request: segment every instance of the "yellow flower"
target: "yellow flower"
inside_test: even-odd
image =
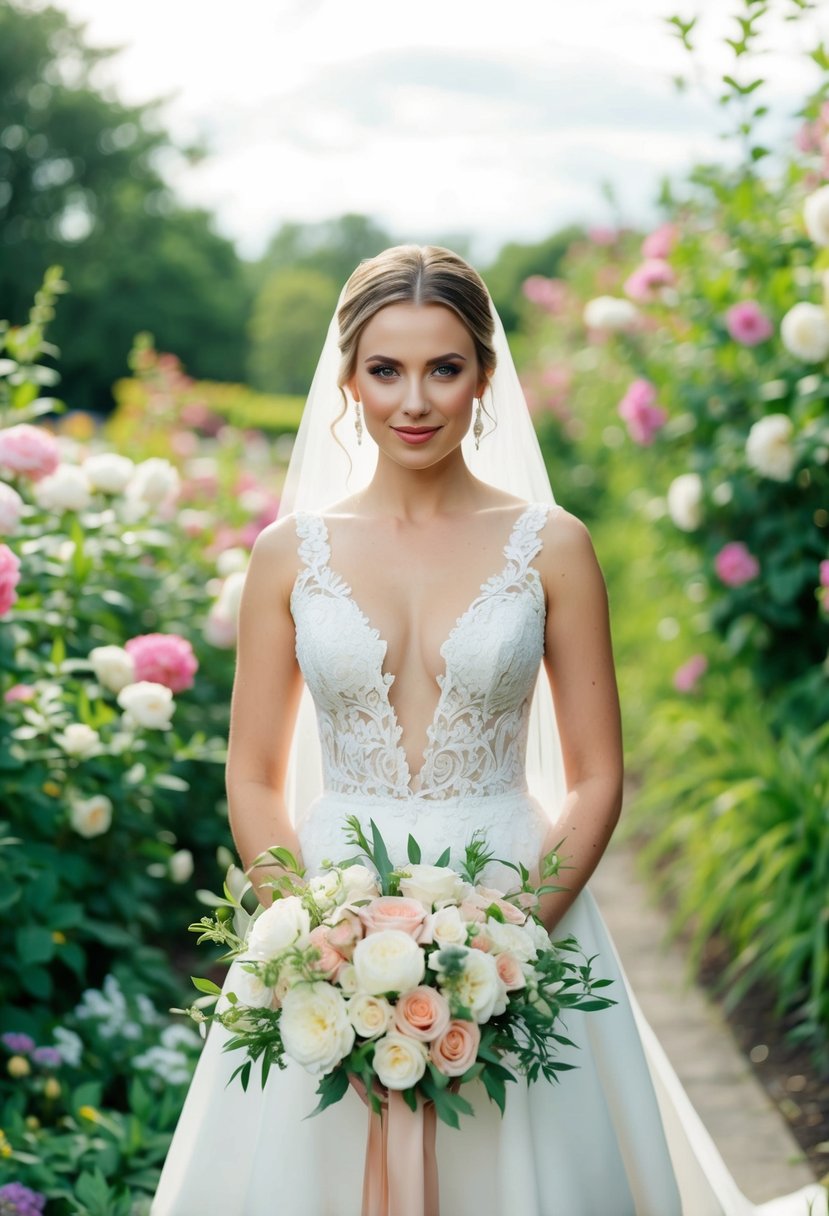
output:
[[[7,1070],[10,1076],[17,1079],[29,1075],[31,1071],[31,1067],[29,1062],[24,1056],[14,1055],[9,1058],[7,1065]]]
[[[61,791],[60,787],[55,781],[47,780],[42,787],[42,792],[52,797],[59,798]]]
[[[40,1129],[41,1125],[40,1120],[34,1115],[26,1116],[25,1123],[27,1128],[32,1131],[36,1131]]]
[[[13,1150],[4,1132],[0,1128],[0,1157],[7,1158],[11,1156],[13,1152]]]
[[[52,933],[52,938],[53,942],[59,945],[66,943],[67,939],[65,935],[62,931],[58,930],[54,930]]]
[[[99,1111],[94,1107],[90,1105],[82,1105],[78,1110],[78,1115],[82,1118],[94,1123],[99,1121],[101,1117]]]
[[[61,1090],[61,1084],[55,1077],[48,1077],[45,1082],[44,1087],[44,1094],[47,1099],[53,1100],[60,1096]]]

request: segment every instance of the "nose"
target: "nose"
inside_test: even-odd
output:
[[[424,390],[416,378],[412,378],[409,383],[402,406],[402,411],[410,417],[419,417],[429,412],[431,407],[425,399]]]

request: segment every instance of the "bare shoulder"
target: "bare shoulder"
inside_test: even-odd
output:
[[[296,516],[291,514],[266,526],[257,536],[251,554],[246,581],[259,594],[288,598],[300,566],[298,551],[299,542],[296,527]]]
[[[603,582],[603,578],[589,529],[581,519],[558,505],[550,511],[547,520],[538,535],[543,545],[535,561],[549,596],[559,596],[569,588],[573,591]]]

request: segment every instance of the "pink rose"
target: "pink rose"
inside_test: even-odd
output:
[[[526,981],[520,962],[515,956],[506,951],[496,955],[496,964],[498,975],[507,991],[513,991],[525,987]]]
[[[198,663],[189,641],[175,634],[156,633],[138,636],[127,641],[124,648],[130,655],[135,665],[135,682],[147,681],[162,684],[176,694],[192,687]]]
[[[345,957],[337,951],[331,943],[328,928],[323,925],[319,925],[309,933],[308,944],[320,952],[320,957],[310,964],[311,968],[326,975],[329,980],[335,982],[340,970],[346,961]]]
[[[419,900],[397,896],[383,896],[373,900],[367,905],[359,910],[359,916],[365,928],[366,936],[385,930],[399,930],[418,940],[427,915],[424,905]]]
[[[759,574],[760,566],[757,559],[742,542],[730,542],[723,547],[716,556],[714,563],[717,575],[726,586],[733,587],[738,587],[754,579]]]
[[[732,339],[746,346],[753,346],[767,340],[774,332],[774,327],[755,300],[746,300],[733,305],[725,315],[726,326]]]
[[[460,1076],[468,1070],[475,1062],[480,1041],[480,1027],[475,1023],[454,1018],[449,1024],[444,1033],[432,1042],[430,1048],[430,1059],[440,1072],[449,1077]]]
[[[689,693],[694,690],[698,682],[708,667],[708,660],[703,654],[694,654],[683,665],[678,668],[674,674],[673,681],[674,688],[678,691],[684,693]]]
[[[402,1033],[423,1042],[430,1042],[442,1035],[449,1025],[451,1017],[450,1008],[446,998],[434,988],[423,985],[413,989],[399,997],[395,1007],[395,1027]]]
[[[660,258],[648,258],[629,276],[624,285],[624,289],[627,295],[638,302],[651,302],[661,298],[663,288],[675,286],[676,277],[673,269],[668,262]]]
[[[492,938],[484,927],[478,927],[471,938],[469,944],[471,948],[480,950],[486,953],[491,953],[494,944]]]
[[[526,914],[513,904],[503,898],[502,894],[499,890],[478,886],[476,892],[484,901],[485,909],[494,905],[502,912],[505,922],[514,924],[523,925],[527,919]]]
[[[60,463],[60,454],[57,442],[49,432],[29,424],[21,423],[0,431],[0,464],[15,473],[37,480],[55,471]]]
[[[354,913],[346,911],[341,911],[335,924],[328,927],[327,934],[329,944],[345,958],[350,959],[357,943],[363,936],[363,925],[359,916]]]
[[[678,233],[675,225],[667,223],[660,226],[648,235],[643,242],[641,252],[646,259],[666,259],[676,243]]]
[[[667,412],[655,404],[657,392],[654,384],[643,378],[638,378],[632,382],[618,406],[618,413],[625,421],[632,440],[642,446],[649,446],[653,441],[655,434],[667,422]]]
[[[33,700],[36,694],[36,689],[32,686],[21,683],[18,683],[9,688],[4,695],[4,702],[9,703],[20,701],[27,702]]]
[[[459,911],[460,915],[465,922],[472,923],[480,923],[486,920],[485,906],[482,901],[475,900],[472,898],[468,898],[459,905]]]
[[[20,580],[20,561],[16,554],[5,544],[0,544],[0,615],[6,614],[16,601],[18,597],[15,589]]]
[[[526,279],[522,286],[523,295],[533,303],[553,314],[559,313],[565,305],[567,292],[566,286],[560,279],[550,279],[537,274]]]

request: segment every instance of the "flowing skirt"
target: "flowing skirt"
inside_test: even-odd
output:
[[[566,1032],[579,1048],[569,1054],[578,1067],[556,1083],[509,1084],[504,1118],[476,1082],[463,1088],[476,1113],[462,1120],[460,1131],[438,1124],[437,1149],[442,1216],[760,1216],[827,1216],[825,1192],[818,1185],[757,1208],[739,1192],[630,992],[610,937],[589,890],[584,889],[560,923],[555,937],[574,935],[587,955],[596,955],[594,974],[613,980],[614,1008],[596,1013],[569,1012]],[[264,1091],[255,1070],[247,1092],[229,1076],[242,1057],[222,1050],[228,1034],[218,1025],[209,1032],[170,1150],[151,1211],[153,1216],[273,1216],[360,1216],[367,1111],[354,1092],[312,1119],[317,1081],[295,1064],[271,1073]],[[408,833],[414,834],[428,863],[450,846],[454,864],[475,829],[483,829],[496,857],[527,862],[538,855],[549,822],[540,806],[524,793],[437,802],[417,798],[395,801],[326,794],[312,805],[298,830],[308,871],[354,854],[343,838],[344,816],[355,813],[367,828],[372,817],[381,829],[394,861],[405,861]],[[499,886],[512,872],[493,867],[486,880]],[[233,968],[225,987],[233,987]]]

